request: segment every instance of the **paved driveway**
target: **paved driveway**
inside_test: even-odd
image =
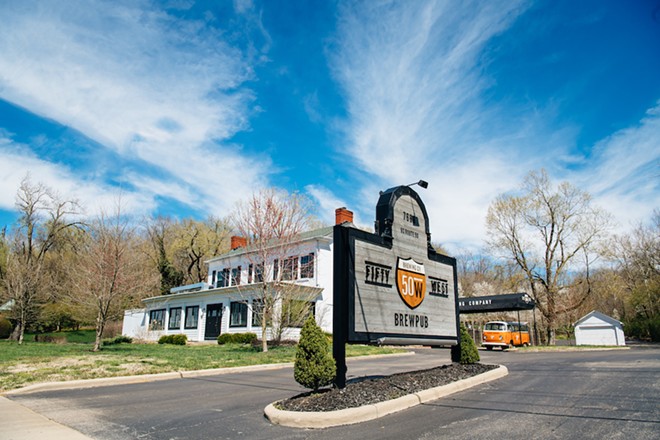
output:
[[[629,350],[557,353],[482,352],[482,361],[507,365],[510,373],[507,377],[440,400],[376,420],[356,425],[318,430],[300,430],[271,425],[263,416],[263,408],[269,403],[303,391],[293,380],[291,369],[214,376],[195,379],[180,379],[143,384],[51,392],[11,397],[15,401],[93,438],[102,439],[341,439],[430,439],[441,438],[464,439],[603,439],[660,439],[660,348],[634,348]],[[413,356],[374,360],[352,360],[349,364],[349,376],[389,374],[396,371],[424,368],[448,362],[448,350],[420,350]]]

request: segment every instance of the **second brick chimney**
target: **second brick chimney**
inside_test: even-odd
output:
[[[353,221],[353,212],[343,207],[336,209],[335,213],[336,215],[336,225],[339,225],[348,222],[352,223]]]
[[[245,237],[237,236],[231,236],[231,250],[234,250],[243,247],[243,248],[247,247],[247,240]]]

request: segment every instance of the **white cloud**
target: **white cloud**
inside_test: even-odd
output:
[[[253,95],[243,84],[252,76],[251,66],[242,53],[222,40],[222,36],[204,22],[178,20],[155,8],[149,1],[105,2],[94,1],[68,2],[31,2],[3,3],[0,7],[3,23],[0,34],[0,97],[29,111],[75,129],[102,145],[128,158],[141,160],[161,169],[168,179],[160,182],[152,177],[153,189],[177,184],[201,194],[197,201],[212,212],[224,214],[234,200],[248,193],[246,182],[260,187],[267,181],[269,162],[261,158],[249,158],[222,142],[246,127]],[[186,193],[173,191],[171,195],[182,196]]]
[[[335,210],[339,208],[344,207],[354,212],[354,224],[360,224],[360,218],[359,213],[357,213],[341,199],[337,197],[328,189],[319,185],[309,185],[305,187],[306,192],[316,201],[319,208],[318,215],[323,224],[334,225],[335,221]]]
[[[331,49],[330,62],[336,79],[344,90],[349,115],[344,126],[345,144],[343,152],[355,166],[354,178],[362,186],[353,202],[359,204],[358,211],[372,215],[378,190],[423,179],[430,182],[429,190],[418,189],[430,215],[433,240],[445,244],[449,249],[464,248],[476,249],[484,242],[486,209],[498,194],[516,190],[527,172],[544,167],[557,180],[567,179],[596,196],[596,201],[614,213],[625,223],[647,216],[658,204],[660,177],[660,106],[652,109],[639,125],[616,133],[596,145],[594,157],[586,158],[575,155],[575,140],[580,128],[578,124],[558,126],[553,100],[549,100],[546,108],[509,108],[485,99],[491,79],[483,75],[483,64],[492,54],[487,53],[488,43],[498,34],[506,32],[529,5],[515,2],[425,2],[372,2],[342,5],[337,36]],[[581,169],[570,175],[566,169]]]
[[[5,137],[0,137],[0,173],[3,191],[0,191],[0,208],[10,210],[15,209],[15,197],[22,181],[28,174],[34,183],[39,182],[56,191],[65,200],[78,200],[86,211],[82,214],[93,216],[114,206],[116,201],[121,197],[122,210],[127,213],[138,216],[147,214],[156,206],[152,197],[138,192],[123,191],[82,179],[73,172],[65,167],[42,160],[34,155],[25,145],[17,144]]]
[[[485,43],[507,27],[521,11],[516,2],[469,4],[455,4],[444,2],[425,2],[412,4],[403,2],[398,4],[386,3],[368,3],[345,7],[341,14],[336,55],[332,57],[335,75],[346,92],[350,117],[348,132],[348,153],[356,158],[365,170],[390,181],[402,182],[419,173],[420,163],[453,164],[469,151],[478,154],[492,152],[495,142],[485,143],[480,133],[495,115],[481,104],[479,93],[485,86],[476,66]]]
[[[596,202],[615,216],[619,223],[619,227],[626,229],[641,221],[648,222],[654,209],[660,208],[660,104],[649,110],[644,118],[635,126],[623,129],[598,142],[594,149],[595,153],[588,168],[584,168],[569,177],[580,187],[585,189],[593,195]]]
[[[498,114],[498,109],[483,104],[480,93],[487,86],[487,80],[481,77],[478,66],[485,45],[491,38],[507,29],[524,9],[516,2],[465,4],[441,2],[366,3],[344,7],[341,14],[337,40],[331,60],[335,75],[346,94],[349,116],[345,129],[347,154],[358,167],[356,177],[364,187],[361,200],[368,201],[360,210],[372,214],[379,189],[426,179],[431,184],[428,190],[419,190],[429,212],[434,241],[477,244],[483,238],[485,213],[488,204],[498,193],[509,189],[530,169],[536,167],[550,151],[539,154],[550,139],[531,151],[523,145],[537,145],[531,139],[538,130],[540,117],[531,118],[511,129]],[[559,147],[567,144],[560,133],[553,139]],[[517,156],[515,164],[509,160],[513,155]]]

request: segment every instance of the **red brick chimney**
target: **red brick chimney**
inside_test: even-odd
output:
[[[231,250],[234,250],[243,247],[243,248],[247,247],[247,240],[245,237],[237,236],[231,236]]]
[[[348,222],[352,223],[353,221],[353,212],[343,207],[336,209],[335,213],[336,215],[336,225],[339,225]]]

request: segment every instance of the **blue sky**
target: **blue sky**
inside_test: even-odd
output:
[[[354,209],[359,224],[371,226],[379,190],[426,179],[430,188],[419,190],[430,214],[432,237],[452,250],[478,247],[484,239],[486,209],[497,194],[515,190],[528,172],[544,167],[555,181],[567,180],[592,194],[596,203],[613,213],[623,231],[636,222],[648,220],[660,201],[660,0],[617,1],[363,1],[127,1],[56,1],[0,1],[0,226],[13,222],[15,192],[26,173],[57,190],[62,196],[79,198],[90,214],[111,205],[120,192],[125,209],[137,215],[170,215],[181,218],[228,215],[235,203],[262,187],[273,186],[308,194],[317,204],[319,218],[332,223],[335,207]]]

